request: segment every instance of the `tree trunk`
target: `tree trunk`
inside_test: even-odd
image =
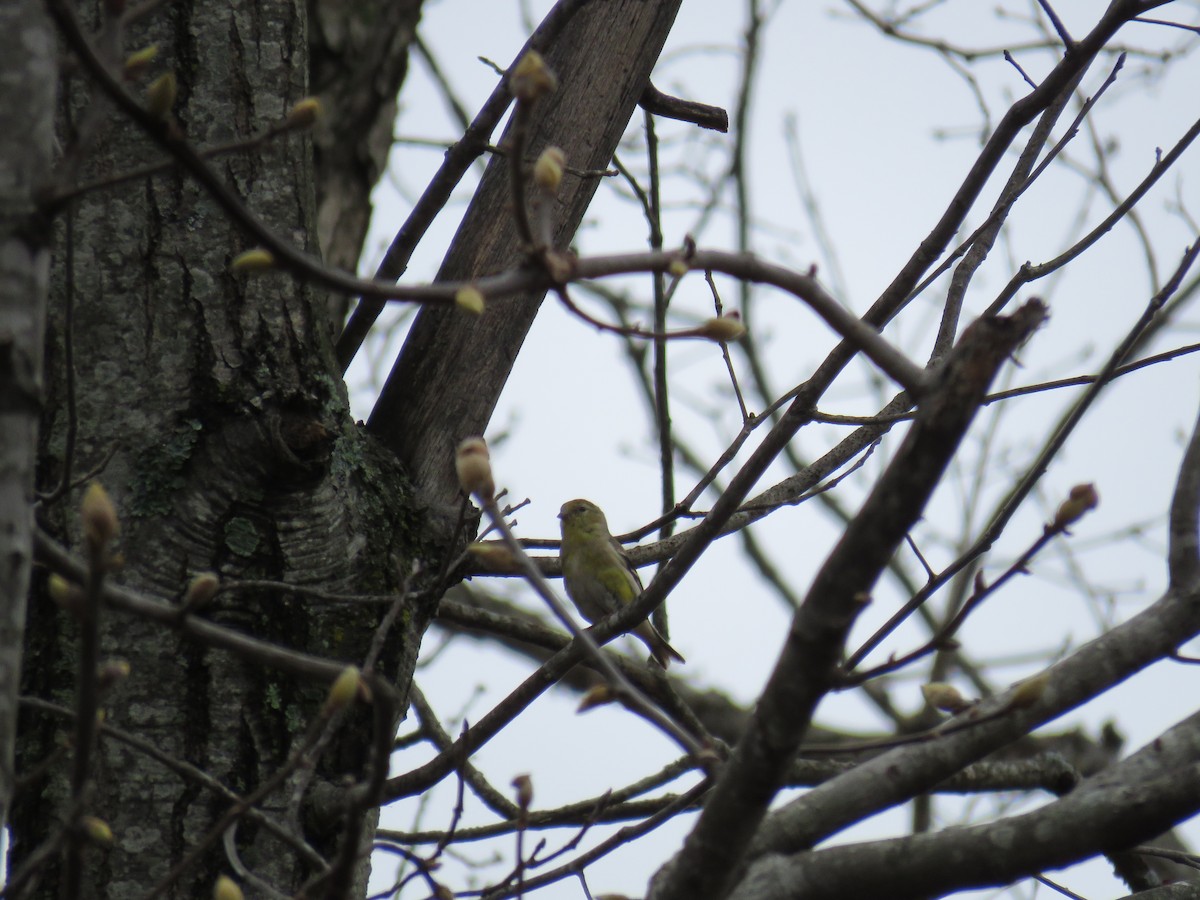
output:
[[[52,32],[40,0],[23,0],[0,7],[0,57],[5,60],[6,77],[0,80],[0,110],[24,112],[19,129],[10,118],[0,130],[0,436],[0,556],[6,563],[0,567],[0,828],[7,822],[14,781],[14,742],[25,613],[32,561],[33,488],[38,417],[43,398],[42,349],[49,260],[46,225],[35,206],[35,191],[46,179],[53,142],[54,61]]]
[[[99,476],[120,512],[122,567],[110,577],[152,596],[181,598],[191,577],[205,570],[230,579],[267,579],[334,592],[384,592],[399,587],[421,532],[391,457],[372,448],[348,415],[345,391],[333,361],[326,297],[282,273],[250,278],[230,273],[230,261],[248,245],[241,231],[193,179],[173,171],[84,195],[67,212],[72,226],[58,233],[48,340],[50,383],[40,454],[40,483],[46,490],[107,460]],[[138,734],[170,757],[190,763],[241,795],[253,791],[282,766],[320,707],[328,686],[287,677],[255,661],[214,650],[148,621],[99,610],[100,657],[127,659],[132,674],[101,698],[108,725]],[[155,42],[161,48],[152,74],[173,70],[178,79],[177,124],[197,148],[246,137],[279,120],[309,91],[305,4],[280,0],[264,4],[206,4],[161,6],[131,29],[122,54]],[[110,738],[101,738],[90,760],[93,791],[77,806],[63,765],[24,786],[14,808],[11,872],[80,811],[105,819],[115,835],[111,850],[89,852],[83,897],[139,896],[186,858],[230,804],[211,790]],[[222,593],[200,613],[210,620],[283,646],[360,666],[385,606],[320,604],[293,591],[259,589]],[[308,138],[289,136],[209,163],[255,215],[286,239],[315,252],[312,148]],[[111,105],[88,96],[83,78],[65,92],[75,127],[60,136],[83,181],[162,159],[136,126],[106,114]],[[74,709],[81,624],[51,603],[41,589],[31,602],[24,692]],[[290,895],[314,874],[296,848],[243,821],[230,841],[248,870]],[[262,802],[262,809],[305,837],[322,856],[333,857],[342,823],[293,805],[303,769]],[[338,730],[314,778],[342,793],[343,778],[361,779],[367,760],[369,717]],[[411,603],[389,638],[377,670],[404,691],[432,607]],[[72,734],[72,721],[35,710],[24,717],[20,770],[32,771]],[[208,896],[217,873],[230,869],[218,840],[164,894],[173,897]],[[61,540],[78,545],[77,492],[42,513],[43,524]],[[77,439],[68,455],[67,334],[73,338]],[[44,867],[37,896],[58,896],[61,866]]]
[[[403,704],[419,645],[440,593],[411,577],[417,560],[435,573],[449,552],[440,508],[456,488],[446,478],[455,428],[481,432],[541,298],[516,298],[481,330],[455,310],[444,324],[492,347],[487,363],[465,374],[483,389],[421,367],[393,371],[388,397],[412,392],[414,409],[440,408],[437,398],[479,391],[469,416],[450,424],[409,417],[411,452],[398,455],[352,421],[331,341],[336,322],[330,299],[300,279],[279,272],[250,276],[230,270],[235,257],[254,243],[208,188],[181,168],[121,180],[120,174],[159,162],[179,133],[196,149],[237,142],[280,122],[310,88],[310,67],[331,113],[313,141],[294,133],[208,159],[220,182],[274,233],[314,254],[320,237],[343,265],[361,244],[369,184],[380,164],[379,140],[420,3],[391,4],[386,19],[346,16],[321,0],[155,6],[117,27],[112,8],[91,9],[82,29],[112,72],[134,51],[155,43],[159,54],[142,79],[123,73],[129,91],[150,109],[149,82],[170,71],[179,84],[165,125],[137,127],[96,84],[89,52],[73,41],[72,79],[59,90],[61,163],[46,208],[58,213],[46,333],[47,394],[38,449],[38,486],[52,495],[39,510],[39,527],[81,557],[86,546],[79,508],[83,484],[93,475],[113,498],[120,521],[119,560],[95,554],[91,571],[147,597],[184,603],[197,573],[215,572],[227,590],[175,620],[133,615],[110,604],[55,604],[46,576],[36,577],[29,606],[22,693],[32,698],[19,721],[17,770],[27,776],[13,804],[10,880],[27,896],[107,898],[209,896],[220,873],[234,874],[254,894],[363,895],[373,818],[364,782],[382,770],[395,721],[359,706],[322,748],[315,770],[287,764],[321,726],[331,668],[308,680],[286,673],[258,651],[196,638],[205,622],[299,653],[359,666],[370,656],[387,604],[330,602],[328,594],[404,594],[373,668]],[[540,109],[533,152],[550,142],[566,146],[576,167],[607,165],[670,29],[679,1],[591,3],[548,55],[564,82],[557,98]],[[473,277],[518,263],[524,250],[511,240],[505,162],[498,162],[456,241],[444,277]],[[594,191],[595,180],[568,179],[557,240],[565,246]],[[111,827],[111,846],[84,848],[84,815]],[[319,859],[349,861],[340,888],[311,884],[325,865]],[[222,822],[236,801],[261,789],[256,816]],[[407,347],[406,364],[437,362],[442,352],[418,341]],[[44,98],[31,91],[20,99],[52,111],[53,75],[43,75]],[[46,1],[69,36],[74,6],[65,0]],[[94,743],[87,735],[98,708],[86,698],[98,687],[103,720]],[[128,661],[129,677],[110,685],[113,659]],[[307,15],[321,21],[311,66]],[[421,484],[420,505],[435,504],[434,526],[421,510],[409,474]],[[370,97],[354,92],[368,78]],[[376,693],[373,710],[390,709]]]
[[[408,52],[420,13],[422,0],[358,0],[352,4],[340,0],[308,0],[311,71],[310,93],[320,97],[322,114],[313,134],[317,198],[316,228],[324,261],[335,268],[356,271],[371,216],[370,194],[388,162],[397,110],[397,93],[407,71]],[[334,326],[342,323],[350,297],[331,298]]]

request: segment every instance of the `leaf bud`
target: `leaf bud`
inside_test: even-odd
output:
[[[721,343],[725,343],[738,340],[746,334],[746,328],[736,313],[730,313],[726,315],[707,319],[697,330],[699,335],[709,340]]]
[[[108,494],[99,482],[92,481],[84,493],[81,503],[81,512],[84,536],[91,546],[98,549],[107,546],[119,533],[120,527],[115,508]]]
[[[135,77],[147,68],[158,55],[159,49],[158,44],[151,44],[129,55],[124,62],[124,73],[127,78]]]
[[[188,611],[195,611],[207,605],[216,594],[220,586],[219,576],[213,572],[203,572],[196,575],[189,584],[184,596],[183,605]]]
[[[118,682],[128,677],[131,671],[130,663],[122,659],[114,659],[102,663],[97,670],[97,680],[100,690],[106,690]]]
[[[171,72],[167,72],[156,79],[148,86],[146,98],[146,109],[149,114],[156,119],[163,120],[169,115],[176,101],[178,92],[178,86],[175,74]]]
[[[1093,483],[1077,484],[1071,488],[1067,499],[1058,507],[1052,524],[1053,528],[1061,530],[1081,519],[1085,514],[1098,506],[1099,496]]]
[[[94,843],[106,847],[111,846],[114,836],[110,826],[101,818],[90,815],[81,816],[80,824],[88,839]]]
[[[550,193],[557,192],[563,177],[566,158],[564,151],[558,147],[552,146],[545,149],[538,158],[534,167],[534,180],[538,186]]]
[[[461,487],[465,494],[477,496],[482,502],[491,501],[496,492],[487,445],[482,437],[471,437],[462,441],[458,446],[455,459],[456,473]]]
[[[921,692],[926,702],[935,709],[954,714],[961,712],[971,705],[954,686],[944,682],[932,682],[921,686]]]
[[[1048,671],[1044,671],[1017,684],[1009,701],[1009,708],[1014,709],[1025,709],[1034,705],[1041,699],[1050,680]]]
[[[232,261],[229,269],[234,272],[244,272],[275,268],[275,258],[269,250],[260,247],[256,247],[238,254]]]
[[[457,290],[454,299],[456,306],[467,312],[477,316],[483,314],[485,307],[485,298],[481,291],[473,285],[467,285]]]
[[[226,875],[223,874],[218,877],[214,886],[213,895],[214,900],[244,900],[244,895],[239,885]]]
[[[582,698],[577,708],[578,714],[615,701],[618,695],[608,684],[598,684],[587,691]]]
[[[509,79],[509,90],[519,101],[530,102],[557,89],[557,78],[546,64],[542,56],[536,50],[529,50],[519,60]]]
[[[511,783],[515,790],[516,801],[520,809],[524,812],[530,808],[533,798],[533,789],[531,776],[527,774],[521,774],[514,777]]]
[[[62,609],[78,616],[82,615],[84,604],[84,594],[81,588],[56,573],[51,573],[47,581],[47,592],[55,604]]]
[[[310,96],[302,99],[295,104],[287,114],[287,120],[289,124],[300,127],[305,127],[314,124],[322,115],[321,103],[317,97]]]
[[[351,704],[360,690],[361,680],[361,672],[355,665],[347,665],[334,681],[328,693],[324,706],[324,713],[330,714],[343,710]]]

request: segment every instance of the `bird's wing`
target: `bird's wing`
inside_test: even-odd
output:
[[[614,538],[610,538],[611,543],[621,560],[625,571],[628,575],[632,583],[634,591],[633,595],[634,599],[644,591],[644,586],[636,569],[632,564],[629,556],[624,547]]]

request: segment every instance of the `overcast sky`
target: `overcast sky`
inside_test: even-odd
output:
[[[755,252],[766,259],[817,273],[843,303],[859,312],[871,304],[934,224],[978,151],[985,108],[991,125],[1028,89],[1017,69],[997,56],[972,67],[979,94],[935,52],[886,40],[840,3],[763,4],[771,17],[763,38],[750,138]],[[993,575],[1036,537],[1071,484],[1094,480],[1103,505],[1080,525],[1067,553],[1055,546],[1018,584],[989,601],[961,635],[968,651],[983,660],[1022,655],[1025,664],[994,669],[999,687],[1035,671],[1027,656],[1066,650],[1147,605],[1165,585],[1163,522],[1182,445],[1200,402],[1195,358],[1187,357],[1126,378],[1093,410],[1001,541],[984,573]],[[657,451],[648,414],[617,337],[597,332],[548,300],[529,336],[488,432],[498,482],[531,504],[516,515],[523,537],[558,537],[556,513],[565,499],[586,496],[605,508],[615,533],[639,527],[659,513]],[[476,757],[483,770],[502,788],[521,771],[533,774],[538,808],[583,798],[639,778],[672,758],[674,747],[624,712],[607,710],[574,716],[575,697],[550,693]],[[790,613],[743,561],[736,538],[715,545],[670,597],[672,642],[688,659],[686,678],[751,703],[773,664]],[[1053,317],[1002,378],[1013,386],[1095,371],[1147,302],[1155,282],[1132,229],[1124,223],[1066,273],[1021,293],[1047,296]],[[954,558],[953,540],[979,526],[1076,393],[1061,391],[990,408],[962,449],[961,465],[938,492],[918,540],[935,569]],[[1092,115],[1101,142],[1117,142],[1109,173],[1119,195],[1129,191],[1200,114],[1200,74],[1194,54],[1176,61],[1161,84],[1145,79],[1146,57],[1131,53],[1121,77]],[[1062,168],[1035,184],[967,295],[972,315],[986,307],[1021,262],[1050,260],[1113,208],[1081,174]],[[443,0],[428,4],[420,32],[472,115],[495,85],[496,75],[477,56],[507,65],[527,35],[516,1]],[[685,3],[654,79],[661,89],[732,109],[738,84],[744,3],[692,0]],[[741,425],[717,347],[692,343],[672,345],[674,426],[705,459],[715,460]],[[1132,750],[1192,710],[1200,679],[1192,667],[1161,665],[1052,726],[1057,729],[1117,719]],[[531,671],[530,663],[460,639],[416,677],[441,716],[477,719]],[[805,378],[836,341],[829,329],[793,298],[764,292],[756,299],[755,334],[780,393]],[[732,139],[661,121],[668,247],[696,228],[697,173],[719,176]],[[1200,168],[1194,151],[1140,206],[1154,247],[1159,282],[1173,270],[1200,217]],[[809,503],[775,513],[755,531],[799,595],[839,533],[827,512]],[[995,4],[947,3],[917,27],[974,48],[1019,47],[1030,41],[1029,4],[1010,3],[1021,18],[996,15]],[[401,144],[382,188],[364,270],[368,272],[442,157],[439,150]],[[691,818],[685,818],[588,869],[592,892],[640,895],[652,870],[674,851]],[[618,186],[603,187],[577,242],[585,253],[644,250],[646,223]],[[458,134],[422,64],[414,60],[401,99],[398,137],[452,141]],[[927,358],[946,286],[943,280],[912,306],[886,335],[922,365]],[[893,390],[858,366],[821,401],[825,412],[871,415]],[[453,804],[453,784],[445,783],[422,810],[405,803],[383,815],[392,828],[444,828]],[[462,203],[445,212],[414,258],[406,279],[431,279],[462,211]],[[818,712],[820,723],[865,731],[886,726],[875,710],[849,694],[829,699]],[[384,378],[401,331],[351,371],[356,416],[367,416],[373,378]],[[828,255],[800,198],[788,125],[792,122],[835,258]],[[1103,862],[1054,876],[1095,900],[1122,893]],[[837,490],[853,511],[896,446],[895,434],[860,472]],[[1142,24],[1121,33],[1133,48],[1187,48],[1188,33]],[[902,600],[895,583],[882,583],[851,644],[865,638]],[[703,278],[692,276],[673,301],[680,321],[712,313]],[[1082,0],[1055,5],[1073,35],[1086,33],[1102,5]],[[907,816],[894,812],[839,835],[839,841],[904,832]],[[815,458],[847,431],[844,427],[807,428],[797,441],[801,454]],[[1017,49],[1016,59],[1034,80],[1054,64],[1050,52]],[[729,221],[717,220],[698,236],[702,247],[734,248]],[[919,708],[919,672],[897,678],[894,694],[911,711]],[[627,134],[626,163],[644,169],[639,116]],[[1085,167],[1095,165],[1086,131],[1066,153]],[[531,604],[532,594],[514,582],[476,582]],[[1084,91],[1093,92],[1114,67],[1106,57],[1087,74]],[[537,894],[542,898],[582,897],[577,883],[565,882]],[[1196,4],[1174,3],[1162,15],[1195,23]],[[973,462],[992,453],[987,483],[975,486]],[[886,649],[904,649],[921,636],[916,629],[901,631]],[[1000,178],[968,220],[972,228],[986,215]],[[981,499],[964,522],[962,498],[974,489]],[[508,840],[497,847],[506,861],[484,878],[506,869],[513,852]],[[680,469],[677,494],[690,490],[695,475]],[[1191,340],[1186,334],[1156,343],[1152,352]],[[407,768],[427,754],[423,749],[396,763]],[[488,820],[471,804],[465,822]],[[649,283],[626,282],[645,300]],[[550,3],[529,3],[535,21]],[[724,282],[725,301],[735,304],[736,290]],[[788,473],[777,467],[759,489]],[[441,643],[434,629],[425,648]]]

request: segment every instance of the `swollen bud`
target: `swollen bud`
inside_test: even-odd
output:
[[[47,584],[48,593],[57,605],[65,605],[68,600],[72,585],[67,580],[57,573],[53,573],[48,577]]]
[[[566,158],[564,151],[554,145],[545,149],[538,158],[534,167],[534,180],[538,186],[550,193],[557,192],[563,177]]]
[[[287,120],[289,124],[300,127],[305,127],[313,124],[322,116],[322,109],[319,99],[315,97],[305,97],[296,103],[287,114]]]
[[[1045,671],[1021,682],[1015,687],[1008,704],[1011,709],[1025,709],[1037,703],[1043,695],[1049,682],[1049,671]]]
[[[343,710],[351,704],[360,690],[361,680],[361,672],[356,666],[350,665],[344,668],[331,686],[324,705],[324,713],[330,714]]]
[[[523,813],[529,809],[532,803],[533,795],[532,781],[530,775],[526,774],[521,774],[513,778],[511,783],[515,790],[517,804]]]
[[[153,81],[147,88],[146,103],[146,110],[153,117],[160,120],[165,119],[170,113],[177,99],[178,87],[176,77],[173,72],[168,72]]]
[[[1056,512],[1052,525],[1053,529],[1063,529],[1081,519],[1085,514],[1098,506],[1099,498],[1094,484],[1090,483],[1076,485],[1071,488],[1067,499],[1061,504]]]
[[[157,44],[152,44],[133,53],[124,60],[124,73],[127,78],[135,77],[151,64],[158,54],[159,49]]]
[[[737,313],[733,312],[723,316],[710,318],[703,323],[697,330],[699,336],[716,342],[725,343],[738,340],[745,335],[747,330]]]
[[[244,895],[239,885],[226,875],[222,874],[218,878],[214,886],[213,895],[214,900],[244,900]]]
[[[481,291],[473,285],[467,285],[457,290],[454,297],[455,305],[467,312],[478,316],[482,314],[485,308],[485,298]]]
[[[587,691],[582,698],[577,708],[577,713],[585,712],[597,707],[613,702],[617,699],[617,693],[607,684],[598,684]]]
[[[234,272],[245,272],[275,268],[275,259],[272,253],[264,248],[259,247],[245,251],[234,258],[230,265],[230,270]]]
[[[108,494],[99,482],[93,480],[84,493],[81,503],[81,514],[85,539],[93,548],[100,549],[106,546],[119,534],[120,528],[115,508]]]
[[[97,682],[101,691],[105,691],[118,682],[128,677],[131,671],[130,663],[122,658],[104,662],[97,669]]]
[[[80,818],[80,824],[89,840],[101,846],[108,847],[113,843],[114,835],[109,825],[103,820],[95,816],[87,815]]]
[[[958,713],[968,708],[970,704],[954,686],[941,682],[933,682],[921,686],[922,695],[928,704],[936,709],[954,714]]]
[[[490,456],[486,443],[482,437],[472,437],[464,440],[459,444],[456,452],[455,465],[458,480],[464,493],[475,496],[483,502],[490,502],[495,495],[496,491],[490,463]]]
[[[679,258],[676,258],[671,260],[668,266],[668,271],[670,275],[676,278],[682,278],[689,270],[689,266],[685,261]]]
[[[509,79],[509,90],[520,101],[530,102],[557,89],[557,78],[546,64],[543,58],[537,51],[529,50],[522,56]]]
[[[56,573],[51,573],[47,581],[47,591],[55,604],[64,610],[78,616],[83,614],[85,599],[84,591],[77,585],[67,580]]]
[[[215,596],[220,586],[218,574],[211,572],[202,572],[194,577],[187,588],[183,601],[184,608],[193,612],[205,606]]]

